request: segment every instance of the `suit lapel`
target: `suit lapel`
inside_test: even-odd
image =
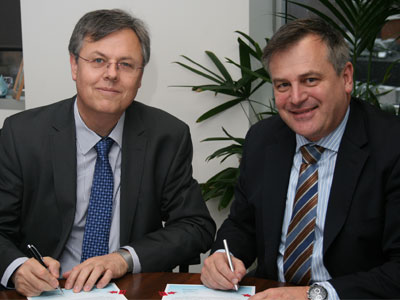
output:
[[[55,251],[54,256],[59,257],[63,250],[73,224],[75,214],[76,202],[76,138],[75,123],[73,115],[73,107],[74,99],[70,99],[70,101],[62,102],[60,109],[58,109],[54,117],[54,120],[50,135],[50,141],[52,157],[52,162],[54,178],[54,186],[57,204],[61,213],[62,225],[63,227],[59,242]]]
[[[282,225],[286,202],[288,185],[295,149],[295,135],[287,126],[283,124],[276,132],[276,136],[277,142],[269,146],[265,152],[265,161],[269,162],[265,166],[265,186],[262,199],[263,203],[263,219],[264,239],[265,243],[264,246],[266,253],[265,257],[266,261],[267,271],[271,270],[268,275],[275,279],[277,272],[277,264],[276,264],[282,229]]]
[[[122,146],[121,177],[120,212],[120,241],[121,245],[128,243],[130,238],[136,211],[142,178],[145,159],[145,153],[147,142],[147,138],[145,135],[145,130],[141,114],[142,109],[140,104],[133,102],[131,106],[126,110]]]
[[[364,121],[359,105],[352,100],[352,104],[350,108],[350,115],[348,121],[341,143],[338,153],[332,184],[327,211],[324,233],[323,249],[324,254],[332,243],[344,224],[347,217],[353,194],[356,188],[359,176],[360,176],[364,165],[369,155],[369,149],[363,146],[367,143],[366,130],[364,126]]]

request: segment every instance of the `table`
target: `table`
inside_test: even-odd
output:
[[[160,272],[156,273],[128,274],[121,278],[114,281],[121,290],[126,290],[125,298],[132,299],[161,299],[162,297],[159,292],[164,291],[167,283],[184,284],[201,284],[200,278],[200,274],[196,273],[181,273]],[[256,278],[244,278],[240,284],[245,285],[252,285],[256,286],[256,291],[258,292],[272,287],[285,286],[286,284],[264,279]],[[9,290],[7,291],[0,291],[0,300],[5,299],[11,300],[12,299],[27,299],[20,295],[13,290]],[[65,281],[61,281],[62,287]]]

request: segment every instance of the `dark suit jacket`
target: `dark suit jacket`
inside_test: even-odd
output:
[[[400,119],[381,112],[367,103],[353,99],[351,102],[349,119],[339,148],[329,200],[326,219],[323,244],[324,264],[332,277],[330,281],[341,298],[400,298]],[[235,256],[243,260],[247,267],[258,257],[257,276],[277,280],[277,259],[289,179],[296,144],[294,132],[284,123],[280,117],[276,116],[259,122],[249,130],[246,139],[240,172],[240,177],[230,215],[219,231],[212,251],[222,248],[222,238],[228,238],[230,250]]]
[[[168,270],[208,250],[212,243],[215,231],[215,225],[203,201],[198,184],[192,177],[192,146],[188,126],[174,117],[160,110],[134,101],[126,111],[122,146],[120,208],[120,244],[133,246],[138,255],[143,272],[160,271]],[[0,277],[9,264],[17,258],[26,255],[26,244],[31,243],[37,245],[43,255],[59,258],[72,228],[76,203],[76,137],[72,98],[47,106],[22,112],[5,120],[0,139]]]

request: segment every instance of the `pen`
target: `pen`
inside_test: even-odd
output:
[[[231,258],[229,249],[226,239],[224,239],[223,242],[225,250],[227,257],[229,265],[229,266],[232,272],[234,272],[234,270]],[[235,283],[234,287],[237,292],[238,290],[238,285],[236,284]]]
[[[45,264],[42,256],[34,245],[30,244],[28,244],[27,247],[28,249],[36,260],[44,267],[48,270],[48,268]],[[57,288],[61,294],[64,294],[60,287],[58,286]]]

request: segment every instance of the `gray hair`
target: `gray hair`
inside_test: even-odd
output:
[[[287,50],[308,35],[313,34],[319,36],[320,38],[326,45],[328,50],[328,60],[330,61],[338,75],[342,72],[346,64],[350,59],[349,48],[342,35],[339,31],[335,29],[323,20],[319,18],[307,18],[303,19],[297,19],[280,27],[279,29],[268,42],[266,47],[264,49],[262,59],[265,68],[269,71],[269,65],[272,55],[280,51]]]
[[[143,21],[132,16],[123,10],[117,9],[113,9],[111,10],[98,10],[87,13],[78,21],[71,36],[68,48],[69,52],[78,58],[84,39],[88,37],[93,41],[97,41],[112,33],[128,28],[134,31],[140,41],[144,66],[147,64],[150,58],[150,38],[146,26]]]

